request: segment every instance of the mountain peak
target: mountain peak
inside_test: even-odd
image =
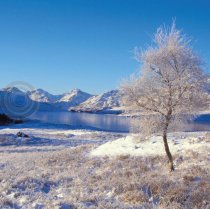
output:
[[[82,92],[79,88],[75,88],[71,90],[74,92]]]
[[[8,92],[13,93],[23,93],[19,88],[15,87],[7,87],[2,90]]]
[[[76,107],[71,108],[71,110],[78,111],[82,111],[95,112],[107,109],[111,109],[114,107],[119,107],[120,105],[120,94],[118,90],[111,90],[102,94],[90,97],[89,99],[80,104]]]
[[[58,101],[61,102],[66,102],[70,104],[72,104],[72,106],[77,105],[82,102],[83,102],[91,97],[93,95],[87,94],[89,93],[84,92],[77,88],[76,88],[72,90],[68,93],[64,94],[62,98]]]
[[[40,88],[36,89],[35,90],[35,91],[40,92],[47,92],[48,94],[48,92]]]
[[[64,95],[53,95],[46,91],[40,88],[36,89],[30,92],[29,94],[31,99],[38,102],[52,103],[61,98]]]

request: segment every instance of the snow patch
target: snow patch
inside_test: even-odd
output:
[[[120,138],[114,141],[111,141],[104,144],[100,146],[91,152],[91,156],[113,156],[111,157],[123,155],[142,156],[148,156],[165,155],[164,147],[161,136],[154,136],[149,139],[145,141],[139,142],[139,140],[140,136],[133,134],[131,134],[126,137]],[[169,139],[168,141],[170,149],[172,153],[177,153],[184,152],[189,149],[194,150],[199,150],[199,148],[203,146],[207,146],[210,147],[210,143],[205,141],[204,137],[205,133],[203,132],[194,132],[192,133],[175,133],[169,134]]]

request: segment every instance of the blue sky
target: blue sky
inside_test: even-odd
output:
[[[206,0],[149,0],[145,1],[137,0],[0,0],[0,86],[3,87],[13,81],[25,81],[37,88],[42,88],[52,93],[58,93],[67,92],[75,87],[91,93],[100,93],[112,89],[117,88],[121,80],[139,69],[139,64],[134,60],[132,51],[136,46],[146,48],[151,41],[151,36],[159,25],[171,23],[172,18],[176,17],[177,27],[193,38],[194,49],[201,55],[209,67],[210,63],[210,2]]]

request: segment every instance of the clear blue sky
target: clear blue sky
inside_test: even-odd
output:
[[[37,88],[42,88],[52,93],[57,93],[66,92],[73,88],[78,88],[91,93],[100,93],[117,87],[122,78],[126,77],[139,68],[138,64],[133,58],[132,51],[136,46],[145,48],[150,42],[150,37],[155,31],[157,27],[163,23],[170,24],[173,17],[176,17],[177,26],[193,38],[195,50],[202,56],[210,67],[210,1],[206,0],[147,0],[143,1],[139,0],[0,0],[0,86],[3,87],[13,81],[19,80],[28,82]]]

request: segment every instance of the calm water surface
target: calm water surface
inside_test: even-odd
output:
[[[129,130],[129,118],[121,116],[106,114],[100,114],[84,113],[64,112],[37,112],[30,117],[30,119],[34,119],[49,123],[58,124],[65,124],[74,126],[79,127],[83,127],[97,129],[101,130],[110,131],[128,132]]]
[[[130,118],[122,116],[113,115],[105,114],[80,113],[65,112],[38,112],[29,117],[32,119],[41,120],[39,121],[55,124],[63,124],[75,126],[80,127],[86,127],[98,129],[107,131],[111,131],[128,132],[129,130]],[[197,118],[194,123],[190,125],[190,130],[199,131],[210,131],[210,114],[208,115],[202,115]]]

